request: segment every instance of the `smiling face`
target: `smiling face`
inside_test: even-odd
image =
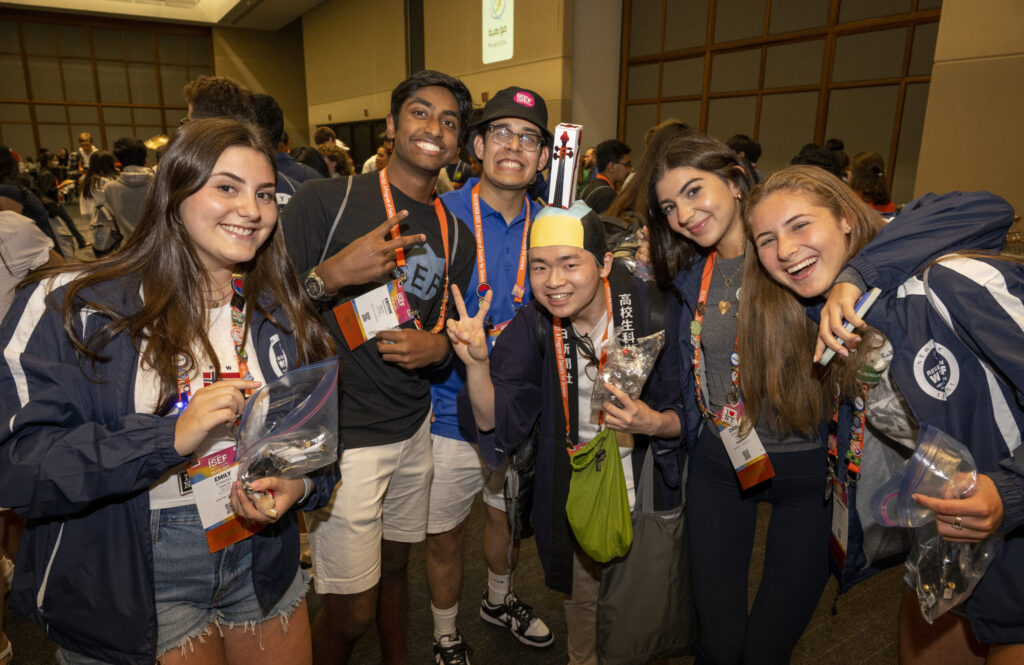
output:
[[[588,330],[596,325],[606,308],[601,288],[601,279],[609,274],[612,264],[611,254],[604,255],[604,266],[599,266],[593,254],[588,251],[570,246],[556,245],[529,249],[530,280],[533,296],[554,316],[570,320]]]
[[[767,272],[784,287],[805,298],[820,296],[829,289],[847,260],[850,226],[845,219],[840,219],[829,209],[816,205],[805,192],[781,190],[771,194],[760,200],[750,213],[749,221],[754,244],[761,262]]]
[[[670,169],[658,181],[655,188],[659,206],[670,228],[704,248],[716,247],[723,239],[742,238],[743,232],[739,191],[734,184],[726,181],[714,173],[688,166]]]
[[[265,155],[249,147],[234,146],[226,149],[219,157],[208,180],[181,204],[180,213],[183,224],[212,285],[224,284],[237,265],[251,260],[270,234],[277,219],[274,172]]]
[[[523,150],[517,136],[513,136],[511,141],[506,145],[499,145],[492,132],[485,130],[474,138],[474,148],[477,155],[482,156],[483,176],[491,185],[503,189],[519,190],[528,187],[533,181],[538,171],[546,165],[549,152],[549,147],[545,146],[534,152]],[[526,120],[515,118],[504,118],[488,123],[493,127],[504,127],[518,134],[531,134],[543,140],[543,133],[536,125]]]
[[[413,168],[435,176],[440,169],[447,165],[458,149],[459,129],[459,111],[457,99],[448,89],[438,86],[429,86],[417,89],[400,107],[398,119],[389,113],[386,120],[388,136],[394,136],[394,151],[390,158],[402,161]]]

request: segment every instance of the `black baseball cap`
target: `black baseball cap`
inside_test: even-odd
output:
[[[547,146],[551,146],[553,142],[553,136],[547,127],[548,115],[544,99],[537,93],[531,90],[512,86],[504,89],[495,94],[484,106],[482,116],[478,124],[474,128],[470,136],[470,146],[476,135],[482,133],[492,121],[504,118],[517,118],[526,120],[536,125],[540,130]]]

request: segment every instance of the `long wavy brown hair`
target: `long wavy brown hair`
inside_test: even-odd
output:
[[[756,423],[762,412],[775,414],[778,431],[798,430],[812,434],[822,420],[830,416],[834,403],[834,386],[838,384],[843,395],[856,395],[855,375],[860,363],[857,351],[848,358],[836,357],[824,372],[812,361],[818,327],[807,317],[806,308],[815,303],[802,299],[779,284],[764,270],[755,251],[747,251],[742,288],[743,295],[738,325],[740,356],[740,381],[743,392],[745,429]],[[752,191],[745,215],[745,229],[751,237],[750,219],[758,204],[770,195],[779,194],[805,197],[810,203],[828,209],[837,220],[846,219],[852,230],[847,236],[846,261],[856,255],[885,224],[879,214],[862,201],[856,193],[831,173],[815,166],[790,166],[775,173]],[[862,337],[860,351],[877,345],[881,336],[858,330]]]
[[[161,402],[157,413],[166,413],[176,396],[176,354],[185,354],[191,369],[198,357],[217,358],[206,332],[210,321],[205,271],[181,217],[182,204],[207,182],[221,154],[230,147],[248,147],[260,153],[274,170],[274,160],[258,128],[220,117],[192,121],[177,130],[162,161],[139,223],[123,248],[95,262],[55,268],[33,274],[28,283],[65,272],[75,272],[61,303],[47,301],[62,312],[64,330],[82,360],[91,363],[95,378],[102,381],[102,363],[109,361],[103,351],[116,336],[127,333],[146,366],[156,371],[161,381]],[[320,360],[333,354],[333,344],[325,326],[305,296],[287,254],[279,224],[250,261],[237,267],[243,274],[246,311],[244,335],[248,336],[252,312],[257,310],[277,326],[295,335],[299,364]],[[121,311],[101,294],[136,288],[141,284],[143,299],[140,310]],[[90,307],[110,321],[84,340],[76,328],[77,312]],[[276,320],[269,311],[275,307],[266,297],[280,305],[287,320]]]
[[[752,186],[751,176],[744,171],[739,158],[727,145],[718,140],[702,134],[683,134],[668,139],[657,152],[646,189],[651,264],[656,282],[663,288],[668,288],[677,272],[687,269],[706,251],[690,240],[672,230],[658,202],[656,187],[659,180],[668,172],[676,168],[691,167],[712,173],[727,183],[734,184],[740,195],[740,206],[745,204]]]

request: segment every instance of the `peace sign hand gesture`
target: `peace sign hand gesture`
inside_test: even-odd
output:
[[[449,318],[446,324],[448,337],[456,354],[467,366],[476,363],[485,363],[488,359],[487,336],[485,331],[484,324],[491,302],[493,292],[489,289],[480,303],[479,310],[475,316],[468,317],[463,297],[457,285],[451,284],[452,296],[459,316],[458,320]]]

